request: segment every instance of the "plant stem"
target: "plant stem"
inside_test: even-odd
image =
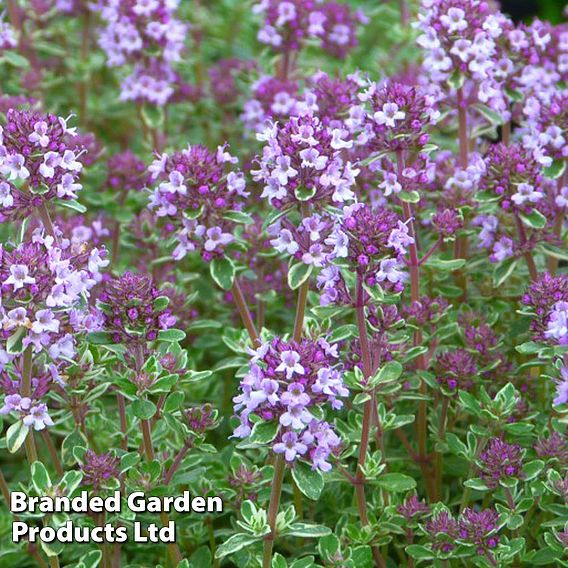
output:
[[[463,89],[461,86],[457,91],[458,119],[459,148],[460,154],[460,166],[465,169],[468,165],[469,142],[468,137],[467,110],[467,103],[464,99]]]
[[[531,252],[532,251],[526,250],[523,254],[525,258],[529,272],[531,281],[535,281],[538,277],[538,271]],[[522,221],[516,213],[514,215],[521,248],[526,248],[527,243],[527,239],[525,229]]]
[[[46,428],[41,431],[41,434],[50,455],[51,460],[58,475],[63,477],[64,471],[58,456],[57,451]]]
[[[146,418],[141,421],[141,427],[143,436],[145,453],[148,461],[153,461],[155,456],[153,446],[152,440],[150,422]]]
[[[463,88],[460,87],[457,91],[458,121],[458,132],[459,144],[460,164],[461,168],[466,169],[469,164],[469,144],[468,131],[467,108],[467,101],[464,100]],[[455,259],[467,257],[468,241],[467,235],[463,234],[457,236],[454,247],[454,255]],[[467,281],[462,270],[458,270],[455,274],[456,280],[463,292],[461,300],[465,300],[467,293]]]
[[[184,458],[193,445],[193,438],[188,438],[184,444],[181,450],[177,453],[175,458],[172,464],[165,474],[164,477],[164,484],[167,486],[170,482],[175,472],[176,472]]]
[[[119,413],[120,426],[122,435],[121,443],[121,447],[124,451],[128,451],[128,427],[127,422],[125,400],[123,395],[119,391],[116,395]]]
[[[141,422],[145,454],[148,461],[153,461],[154,457],[154,451],[152,439],[151,426],[149,420],[143,419]],[[176,567],[180,563],[183,558],[177,542],[167,543],[167,548],[173,563]],[[140,371],[144,362],[144,358],[143,345],[138,345],[135,350],[135,359],[136,371]],[[163,527],[167,527],[170,521],[169,516],[164,510],[160,514],[160,519]]]
[[[261,341],[249,309],[247,305],[239,283],[237,278],[235,278],[232,289],[232,293],[235,304],[239,312],[242,321],[254,346],[260,345]]]
[[[301,339],[303,328],[303,324],[304,320],[307,301],[307,296],[309,289],[309,279],[307,279],[301,286],[299,291],[297,305],[294,327],[293,337],[295,342],[299,342]]]
[[[441,450],[437,452],[435,467],[435,476],[436,499],[441,500],[443,471],[443,453]],[[445,434],[447,414],[449,403],[449,397],[443,396],[442,405],[439,425],[438,426],[438,436],[441,442],[445,439]]]
[[[410,18],[409,10],[408,7],[407,0],[399,0],[400,20],[402,26],[405,27],[408,25]]]
[[[55,239],[56,235],[55,230],[46,204],[43,200],[41,204],[38,208],[38,212],[43,225],[47,234],[51,236]]]
[[[559,208],[556,215],[553,231],[553,235],[560,241],[567,210],[566,208]],[[557,270],[560,259],[550,256],[547,262],[547,270],[553,277]],[[567,173],[565,170],[564,172],[557,181],[557,188],[558,194],[566,182]]]
[[[31,398],[32,365],[33,353],[33,349],[30,344],[25,350],[23,356],[22,382],[21,393],[23,397]],[[31,426],[25,440],[25,448],[28,462],[30,467],[33,463],[37,461],[38,457],[34,439],[34,431]]]
[[[355,491],[360,519],[363,526],[369,525],[365,492],[365,479],[364,470],[369,444],[370,432],[376,400],[373,392],[370,398],[364,405],[360,445],[356,471],[354,479]],[[370,378],[373,372],[370,348],[366,325],[365,306],[365,292],[363,286],[363,275],[357,274],[356,303],[356,313],[363,368],[363,375],[366,380]],[[372,545],[372,551],[376,566],[382,568],[386,566],[384,559],[378,547]]]
[[[420,301],[420,281],[419,268],[420,264],[416,241],[416,234],[411,206],[408,202],[402,203],[405,220],[409,229],[409,233],[415,242],[409,245],[409,264],[411,276],[411,301],[414,303]],[[427,427],[427,411],[426,400],[419,400],[417,426],[418,448],[418,458],[423,462],[427,456],[426,449]],[[402,173],[404,169],[404,157],[402,151],[397,151],[397,172],[399,179],[402,179]],[[415,347],[421,346],[423,341],[422,331],[419,327],[414,333],[413,343]],[[422,354],[417,359],[416,365],[418,370],[426,370],[426,362]],[[427,393],[427,384],[421,379],[420,386],[420,394],[424,397]]]
[[[274,474],[268,512],[268,522],[271,532],[265,536],[263,554],[263,568],[271,568],[272,552],[274,541],[276,537],[276,524],[285,469],[285,462],[282,454],[277,454],[274,464]]]

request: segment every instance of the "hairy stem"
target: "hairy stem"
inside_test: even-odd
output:
[[[285,463],[283,455],[279,453],[276,457],[274,464],[274,474],[268,512],[268,522],[270,529],[270,533],[265,538],[263,552],[263,568],[271,568],[272,552],[274,541],[276,537],[276,523],[278,512],[285,469]]]
[[[241,318],[242,322],[245,327],[254,346],[260,345],[260,338],[243,294],[237,278],[235,278],[232,289],[233,299]]]
[[[408,202],[402,202],[404,217],[409,229],[409,234],[414,238],[414,243],[409,245],[409,264],[411,276],[411,302],[418,302],[420,298],[420,277],[419,270],[420,264],[416,242],[416,234],[411,206]],[[427,435],[427,411],[426,400],[419,400],[417,425],[418,448],[418,457],[422,463],[427,457],[426,445]],[[404,169],[404,157],[401,150],[397,154],[397,170],[399,179],[402,179],[402,173]],[[423,341],[422,329],[418,328],[414,333],[413,342],[415,347],[421,346]],[[424,356],[420,355],[417,359],[416,365],[418,370],[426,370],[426,362]],[[420,394],[424,396],[427,394],[427,384],[421,379],[420,386]],[[424,480],[428,486],[427,479]]]
[[[363,526],[369,525],[365,489],[365,479],[364,470],[369,444],[370,433],[376,401],[374,394],[366,401],[364,405],[360,444],[356,473],[354,479],[355,491],[360,519]],[[373,373],[371,354],[366,324],[365,307],[365,291],[363,285],[363,276],[358,273],[357,278],[356,303],[356,313],[364,377],[367,381]],[[382,568],[387,565],[378,547],[373,546],[372,551],[376,566]]]
[[[31,391],[33,349],[30,344],[25,350],[23,356],[22,381],[21,393],[23,397],[31,398],[32,390]],[[38,458],[34,437],[34,433],[33,428],[30,427],[25,442],[25,448],[28,462],[30,466],[39,459]]]
[[[531,251],[527,250],[523,253],[525,258],[529,272],[531,280],[532,282],[538,278],[538,271],[533,257]],[[522,221],[516,213],[515,215],[515,221],[519,238],[520,244],[522,249],[526,249],[527,241],[526,232]]]
[[[58,475],[63,477],[64,473],[63,468],[58,456],[57,451],[46,428],[41,431],[42,437],[50,455],[51,460]]]

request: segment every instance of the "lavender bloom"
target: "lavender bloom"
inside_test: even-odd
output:
[[[499,536],[495,534],[498,530],[498,513],[492,509],[487,509],[480,511],[476,511],[470,508],[466,508],[461,515],[458,521],[458,539],[466,543],[474,545],[478,554],[491,557],[491,550],[495,549],[499,543]]]
[[[356,204],[344,208],[343,217],[336,232],[338,237],[342,235],[343,245],[346,251],[342,256],[346,257],[353,269],[365,277],[366,281],[371,285],[381,282],[394,286],[395,290],[402,290],[402,284],[406,278],[406,273],[401,270],[402,266],[401,259],[406,253],[407,247],[414,242],[406,224],[399,220],[396,214],[385,208],[373,208],[362,204]]]
[[[177,246],[173,253],[175,259],[180,260],[188,253],[196,250],[200,252],[203,259],[209,261],[222,256],[229,245],[234,242],[234,222],[225,217],[228,212],[241,210],[244,205],[244,200],[249,194],[245,189],[246,185],[243,173],[233,169],[227,172],[226,163],[233,164],[238,160],[230,155],[225,146],[219,146],[216,153],[212,153],[205,147],[197,145],[169,156],[165,154],[156,159],[149,169],[152,182],[160,182],[154,190],[148,207],[159,217],[170,223],[175,223]]]
[[[557,406],[564,404],[568,404],[568,369],[564,366],[560,368],[561,377],[556,380],[556,395],[552,403]]]
[[[277,123],[268,125],[264,132],[257,134],[258,139],[265,142],[262,158],[259,159],[259,169],[251,172],[255,181],[264,183],[264,190],[261,197],[267,198],[270,204],[279,209],[302,203],[312,204],[320,208],[327,204],[339,204],[353,200],[355,196],[352,190],[359,170],[354,168],[350,162],[344,162],[340,151],[345,141],[337,139],[332,129],[323,125],[317,117],[310,114],[302,114],[281,125]]]
[[[447,511],[443,510],[436,514],[426,522],[425,529],[432,541],[432,549],[446,554],[451,552],[456,546],[455,541],[458,536],[458,524]]]
[[[0,352],[10,337],[22,336],[22,349],[31,344],[36,354],[45,349],[52,359],[73,358],[75,341],[69,331],[82,332],[80,312],[89,313],[82,305],[84,298],[88,298],[90,291],[101,278],[100,270],[108,264],[104,250],[83,246],[77,252],[69,240],[62,240],[59,246],[54,246],[52,237],[44,238],[36,230],[32,242],[24,242],[15,248],[0,249],[0,320],[3,330],[0,334]]]
[[[522,478],[523,457],[524,453],[523,449],[519,446],[515,444],[509,444],[500,438],[495,438],[490,441],[488,445],[481,454],[479,460],[479,474],[489,488],[496,489],[501,481],[508,478]]]
[[[373,83],[359,95],[359,99],[368,106],[363,130],[357,141],[360,144],[365,143],[371,151],[380,152],[387,150],[395,152],[410,149],[417,151],[421,150],[428,141],[429,137],[426,131],[427,126],[436,123],[439,117],[439,111],[435,108],[433,98],[415,87],[411,87],[398,83],[388,82],[383,86]]]
[[[508,56],[504,33],[513,28],[513,24],[504,16],[490,7],[489,3],[484,0],[444,0],[435,2],[423,0],[418,28],[424,33],[418,38],[418,43],[424,51],[423,67],[430,81],[438,84],[442,89],[446,87],[446,81],[453,75],[461,75],[467,79],[466,88],[474,92],[475,99],[487,104],[499,112],[504,112],[507,107],[503,83],[512,75],[513,65]]]
[[[67,126],[67,119],[34,111],[9,109],[6,115],[6,125],[0,127],[0,215],[13,219],[28,216],[35,207],[41,206],[44,202],[57,198],[67,200],[75,199],[82,186],[76,181],[83,166],[79,159],[81,152],[72,149],[71,137],[75,135],[75,129]],[[29,192],[20,188],[23,181]]]
[[[118,468],[120,460],[110,453],[97,454],[92,450],[87,450],[84,457],[84,462],[81,466],[81,470],[83,474],[83,485],[92,485],[95,492],[99,492],[110,479],[118,479],[120,475]]]
[[[474,379],[477,375],[477,366],[473,357],[469,352],[464,349],[459,348],[452,351],[448,351],[437,356],[436,361],[436,371],[438,383],[448,390],[451,394],[456,393],[458,389],[471,390],[474,385]]]
[[[557,460],[561,467],[568,465],[568,442],[564,436],[554,430],[548,437],[539,438],[534,445],[535,452],[538,457],[547,460]]]
[[[145,163],[141,160],[130,150],[115,154],[110,157],[107,163],[108,171],[106,185],[116,191],[124,192],[131,191],[140,191],[147,185],[147,168]]]
[[[397,507],[397,512],[404,517],[407,522],[419,519],[424,516],[430,514],[430,508],[424,501],[420,501],[416,495],[413,495],[406,499],[405,502]]]
[[[49,426],[53,426],[54,423],[49,415],[47,405],[33,400],[28,397],[22,397],[18,394],[12,394],[5,397],[3,406],[0,410],[0,414],[5,415],[13,413],[17,413],[18,417],[22,421],[24,425],[39,432]]]
[[[250,418],[253,414],[265,421],[275,421],[278,425],[278,431],[273,447],[274,452],[284,454],[286,461],[291,462],[301,458],[311,463],[313,468],[327,471],[332,467],[328,460],[331,453],[340,446],[340,441],[330,424],[315,418],[311,411],[327,404],[338,410],[344,405],[340,399],[348,395],[337,361],[337,347],[329,345],[324,339],[314,340],[306,339],[299,343],[293,341],[288,343],[276,338],[253,351],[248,374],[243,379],[240,386],[240,394],[233,399],[240,424],[234,431],[234,437],[245,438],[250,435],[252,424]]]
[[[321,2],[317,0],[262,0],[253,8],[256,13],[264,14],[265,21],[257,36],[259,41],[271,46],[275,51],[288,52],[301,49],[308,38],[319,38],[322,48],[336,57],[343,58],[357,45],[356,32],[356,23],[367,23],[366,17],[359,11],[353,13],[347,5],[334,2]]]
[[[0,50],[14,49],[17,45],[17,39],[15,31],[13,27],[8,23],[3,21],[3,14],[0,14]]]
[[[565,345],[568,344],[568,302],[564,301],[559,301],[553,305],[548,321],[547,328],[544,333],[545,338],[553,340],[561,345]]]
[[[534,317],[531,323],[531,328],[537,340],[546,341],[550,323],[551,314],[554,310],[554,306],[560,303],[568,302],[568,276],[561,274],[557,276],[552,276],[548,273],[544,273],[535,281],[531,285],[528,291],[522,296],[522,303],[531,308],[534,313]]]
[[[174,16],[178,1],[157,0],[150,2],[142,2],[135,0],[116,2],[108,0],[99,0],[92,7],[100,13],[107,26],[100,31],[99,44],[106,54],[109,67],[114,67],[134,64],[134,71],[122,81],[121,96],[122,100],[146,101],[156,105],[165,105],[174,93],[174,84],[177,78],[171,66],[180,60],[188,27]]]
[[[99,306],[103,313],[103,329],[111,334],[114,343],[122,343],[143,345],[148,341],[156,340],[159,331],[172,327],[176,322],[169,309],[159,309],[155,307],[155,301],[161,295],[153,283],[151,276],[143,274],[135,274],[128,272],[122,276],[106,282],[104,289],[99,298]]]
[[[305,105],[299,95],[299,88],[296,82],[268,76],[263,76],[252,85],[252,98],[245,102],[241,119],[247,129],[256,132],[262,131],[268,120],[286,120],[293,116],[300,114]]]

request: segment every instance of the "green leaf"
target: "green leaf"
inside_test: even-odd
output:
[[[497,201],[502,198],[494,192],[489,190],[481,191],[477,192],[474,198],[477,201],[482,203],[487,202],[493,202]]]
[[[487,106],[480,103],[473,104],[473,106],[479,113],[487,119],[490,124],[496,125],[500,125],[504,123],[503,117],[498,113],[492,109]]]
[[[369,383],[370,387],[375,387],[382,383],[389,383],[398,380],[401,375],[403,371],[403,366],[399,362],[395,361],[389,361],[383,365],[375,375],[370,379]]]
[[[17,420],[19,421],[11,425],[8,429],[6,433],[6,442],[7,448],[10,453],[14,453],[17,452],[24,442],[27,436],[29,431],[29,427],[24,425],[22,420]]]
[[[523,478],[525,481],[529,481],[537,477],[544,468],[545,464],[542,460],[532,460],[526,464],[523,468]]]
[[[47,489],[51,487],[52,483],[48,472],[43,463],[37,461],[32,464],[31,469],[31,477],[34,488],[39,495],[44,495]]]
[[[85,213],[87,211],[86,207],[75,200],[71,200],[55,199],[54,201],[56,205],[66,208],[81,214]]]
[[[262,537],[255,536],[243,533],[239,533],[232,536],[226,541],[216,548],[216,557],[219,559],[232,554],[260,540]]]
[[[16,329],[16,331],[9,336],[6,342],[6,349],[9,354],[18,354],[22,353],[24,349],[23,344],[23,340],[25,335],[26,335],[24,327],[21,326]]]
[[[566,160],[554,160],[550,167],[545,168],[544,172],[546,176],[553,179],[557,179],[562,176],[566,169]]]
[[[545,216],[537,210],[533,209],[530,214],[522,213],[519,214],[523,222],[528,226],[534,229],[541,229],[545,227],[547,221]]]
[[[404,492],[412,490],[416,487],[416,483],[415,479],[407,475],[399,473],[387,473],[380,476],[377,480],[378,485],[390,492]]]
[[[97,568],[100,564],[102,556],[102,552],[99,550],[94,550],[87,553],[80,558],[76,568]]]
[[[249,442],[257,444],[267,444],[272,441],[275,437],[277,433],[278,429],[278,423],[274,422],[266,422],[260,421],[255,424],[252,429],[251,433],[249,437]]]
[[[169,298],[166,296],[159,296],[154,300],[153,305],[154,310],[158,311],[159,312],[165,310],[168,306],[170,302]]]
[[[408,555],[417,560],[430,560],[436,558],[432,551],[425,547],[420,545],[413,544],[406,547],[405,550]]]
[[[210,264],[210,272],[213,279],[223,290],[230,290],[233,286],[235,275],[235,268],[233,262],[227,258],[215,258]]]
[[[123,473],[127,471],[131,468],[135,466],[140,460],[140,456],[139,452],[130,452],[123,455],[120,459],[119,472]]]
[[[281,554],[277,553],[275,553],[272,558],[271,568],[287,568],[287,564],[286,560]]]
[[[487,485],[485,483],[482,479],[478,478],[475,478],[467,480],[464,483],[465,486],[477,491],[482,492],[487,491],[488,489]]]
[[[301,522],[290,524],[290,526],[286,531],[287,536],[295,536],[307,538],[317,538],[326,536],[331,534],[331,530],[327,526]]]
[[[97,332],[91,332],[87,334],[86,338],[89,343],[97,345],[103,345],[112,344],[113,342],[111,334],[106,332],[99,331]]]
[[[318,549],[321,556],[326,559],[331,559],[337,552],[340,548],[340,543],[338,537],[334,534],[330,534],[321,538],[318,543]]]
[[[142,399],[138,399],[132,403],[132,410],[135,416],[140,419],[144,420],[148,420],[152,418],[156,412],[156,405],[152,402],[148,400]]]
[[[298,263],[289,267],[288,274],[288,284],[291,289],[294,290],[300,287],[309,277],[313,269],[313,265],[309,265],[302,263]]]
[[[311,188],[307,188],[303,186],[299,186],[299,187],[295,189],[294,193],[296,197],[299,201],[307,201],[311,199],[316,193],[317,189],[315,185]]]
[[[151,128],[156,129],[162,126],[164,122],[164,109],[160,106],[149,104],[144,104],[142,107],[142,117],[145,124]]]
[[[18,68],[26,69],[30,67],[30,62],[24,57],[14,50],[7,49],[3,51],[1,59],[11,65]]]
[[[177,329],[169,329],[167,330],[163,330],[159,331],[158,336],[159,341],[171,342],[169,343],[179,342],[185,339],[186,335],[184,331]]]
[[[312,470],[310,466],[302,462],[297,462],[292,470],[292,476],[301,492],[307,497],[312,500],[318,500],[324,487],[324,480],[322,474],[317,470]]]
[[[457,270],[461,268],[465,265],[466,261],[465,259],[457,259],[445,260],[437,258],[430,258],[425,265],[436,270],[447,272]]]
[[[231,220],[237,223],[242,224],[253,224],[254,222],[253,218],[247,213],[240,211],[228,211],[224,216],[225,219]]]
[[[404,191],[400,191],[402,192],[398,193],[398,197],[401,201],[414,204],[419,202],[420,200],[420,196],[418,192],[416,191],[409,191],[411,192]]]
[[[465,81],[465,76],[461,72],[456,70],[450,77],[447,81],[451,88],[456,89],[456,90],[462,87]]]
[[[503,284],[511,275],[514,271],[518,263],[518,259],[511,257],[502,262],[497,264],[494,268],[493,273],[493,286],[497,288],[503,285]]]

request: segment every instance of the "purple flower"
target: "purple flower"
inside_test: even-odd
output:
[[[207,261],[223,256],[226,249],[234,240],[234,222],[226,218],[227,212],[242,210],[246,195],[240,172],[231,172],[227,175],[225,164],[235,161],[224,146],[219,146],[215,154],[202,146],[192,146],[185,150],[168,155],[164,154],[156,159],[149,169],[151,181],[160,181],[154,190],[150,199],[149,208],[154,211],[157,217],[176,227],[177,246],[173,253],[175,259],[180,260],[188,253],[196,250],[200,251],[202,258]]]
[[[455,541],[458,536],[458,524],[447,511],[443,510],[436,514],[426,522],[425,529],[432,541],[432,549],[446,554],[452,551],[456,546]]]
[[[479,460],[479,474],[489,488],[495,489],[499,486],[500,482],[509,478],[522,478],[523,458],[524,452],[522,448],[515,444],[510,444],[499,438],[494,438],[489,443],[485,449],[481,452]]]
[[[495,510],[491,509],[476,511],[470,508],[466,508],[461,515],[458,521],[458,528],[459,540],[475,546],[476,550],[479,555],[491,555],[490,551],[496,548],[499,543],[499,536],[495,534],[499,528],[497,523],[499,515]]]
[[[405,500],[405,502],[397,507],[397,512],[405,518],[407,522],[418,519],[430,513],[430,508],[424,501],[420,501],[416,495],[413,495]]]
[[[25,426],[32,427],[38,431],[45,429],[48,426],[52,426],[54,424],[48,413],[47,404],[34,404],[29,410],[27,415],[23,417],[23,422]]]
[[[265,421],[275,421],[279,428],[273,447],[275,453],[284,453],[288,462],[294,461],[299,456],[311,463],[313,468],[327,471],[331,466],[328,461],[329,455],[339,447],[340,441],[329,424],[315,418],[312,409],[321,408],[327,403],[335,410],[342,407],[340,399],[348,395],[337,361],[338,355],[336,347],[329,345],[324,339],[316,340],[306,339],[299,343],[293,342],[287,343],[276,337],[270,343],[266,343],[251,353],[249,371],[241,381],[240,392],[233,400],[235,411],[241,422],[232,434],[236,437],[245,438],[251,433],[251,414],[255,415]]]
[[[73,148],[72,138],[76,135],[75,129],[67,126],[67,119],[50,114],[44,114],[29,110],[18,110],[11,108],[6,114],[6,124],[0,128],[0,193],[3,197],[0,202],[2,207],[0,213],[12,219],[25,217],[36,207],[53,198],[74,199],[78,190],[82,187],[77,181],[83,164],[78,161],[82,150],[76,152]],[[32,193],[24,192],[11,183],[17,179],[24,180]],[[68,188],[64,192],[61,188]]]
[[[564,301],[558,301],[552,308],[548,321],[547,328],[544,333],[545,338],[552,339],[556,342],[562,345],[566,345],[568,342],[568,302]]]
[[[149,275],[126,272],[123,276],[106,282],[103,292],[100,296],[100,307],[103,313],[103,329],[112,335],[113,341],[119,343],[145,345],[147,341],[152,341],[156,339],[159,331],[170,327],[175,324],[175,320],[168,309],[156,309],[155,302],[160,294]]]
[[[568,369],[564,365],[560,370],[561,374],[560,378],[556,380],[556,395],[552,403],[557,406],[564,404],[568,404]]]
[[[307,452],[308,448],[305,444],[298,440],[298,436],[295,432],[289,431],[282,435],[282,441],[274,444],[273,449],[276,454],[284,454],[286,461],[291,462],[295,460],[297,455],[303,455]]]
[[[110,480],[118,479],[120,475],[118,467],[119,465],[119,459],[115,457],[110,453],[97,454],[92,450],[87,450],[84,456],[84,462],[81,466],[81,470],[83,474],[83,485],[93,485],[93,490],[97,492],[101,490],[105,484]]]
[[[353,187],[359,170],[354,168],[349,161],[344,162],[340,150],[333,148],[334,135],[332,129],[324,125],[319,118],[306,112],[298,116],[292,117],[283,124],[277,123],[270,124],[265,130],[257,135],[258,139],[265,142],[262,157],[258,159],[259,169],[251,171],[254,180],[265,184],[262,196],[268,200],[270,204],[280,209],[303,203],[316,205],[320,208],[327,204],[341,204],[354,198]]]

